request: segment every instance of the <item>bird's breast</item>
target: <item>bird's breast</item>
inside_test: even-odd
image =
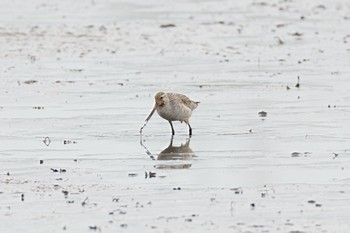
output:
[[[160,116],[165,119],[169,121],[186,121],[191,115],[191,110],[185,106],[177,105],[166,104],[166,105],[157,108],[157,111]]]

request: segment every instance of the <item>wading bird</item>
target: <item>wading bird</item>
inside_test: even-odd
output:
[[[153,109],[147,118],[142,128],[141,126],[140,132],[141,134],[143,129],[156,110],[160,116],[168,121],[171,127],[172,131],[172,135],[175,135],[175,131],[173,127],[172,121],[177,121],[184,122],[188,125],[189,129],[189,135],[192,136],[192,129],[189,123],[189,119],[191,116],[193,110],[197,108],[199,102],[193,101],[186,96],[182,94],[178,93],[172,93],[158,92],[155,96],[155,105]]]

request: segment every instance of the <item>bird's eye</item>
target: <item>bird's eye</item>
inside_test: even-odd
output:
[[[162,100],[163,98],[161,95],[160,99]]]

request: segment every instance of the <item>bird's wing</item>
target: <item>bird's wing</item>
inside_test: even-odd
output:
[[[181,94],[180,97],[180,98],[184,105],[191,109],[191,110],[195,110],[193,109],[197,108],[198,104],[198,102],[195,102],[190,99],[186,96]]]

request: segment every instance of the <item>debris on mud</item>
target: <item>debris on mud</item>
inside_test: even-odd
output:
[[[85,206],[87,203],[88,197],[86,197],[81,203],[82,206]]]
[[[276,37],[277,41],[277,42],[279,45],[283,45],[284,44],[284,40],[283,42],[282,40],[280,37]]]
[[[240,188],[232,188],[229,190],[234,191],[235,194],[243,194],[243,190]]]
[[[127,228],[128,225],[126,224],[121,224],[120,227],[123,228]]]
[[[159,26],[161,27],[159,28],[167,28],[172,27],[176,27],[176,25],[174,24],[164,24]]]
[[[303,152],[305,153],[297,152],[292,152],[291,155],[291,157],[299,157],[303,155],[305,156],[303,157],[306,157],[310,154],[312,153],[308,152]]]
[[[64,140],[63,143],[63,144],[67,145],[65,144],[75,144],[78,142],[71,140]]]
[[[34,106],[33,109],[39,110],[43,110],[45,108],[42,106]]]
[[[89,226],[89,229],[92,230],[97,231],[101,231],[100,227],[99,227],[95,225],[93,226]]]
[[[191,167],[193,165],[191,164],[170,164],[172,165],[164,164],[160,164],[153,166],[157,169],[187,169]]]
[[[334,158],[333,156],[333,159],[337,158],[339,154],[338,153],[334,153],[333,151]]]
[[[51,168],[51,171],[54,172],[65,173],[66,171],[66,169],[59,169]]]
[[[46,146],[49,146],[51,142],[51,141],[49,137],[45,137],[43,141]]]
[[[296,88],[300,88],[300,77],[298,75],[297,80],[297,84],[295,86]]]
[[[25,84],[34,84],[38,82],[37,80],[28,80],[23,82]]]
[[[299,152],[294,152],[290,155],[293,157],[300,157],[301,153]]]
[[[298,37],[300,37],[304,34],[297,32],[293,33],[290,34],[290,35]]]
[[[267,112],[263,111],[261,111],[258,113],[260,117],[266,117],[267,116]]]
[[[154,172],[148,171],[150,172],[145,172],[145,179],[150,178],[155,178],[156,176],[156,172]]]

